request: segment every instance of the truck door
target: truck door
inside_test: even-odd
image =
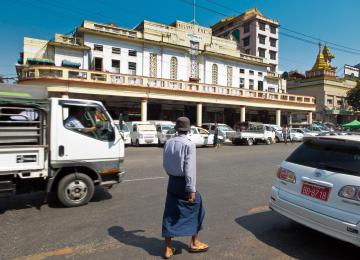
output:
[[[123,158],[124,155],[123,142],[119,133],[115,130],[114,125],[109,115],[103,106],[98,102],[59,99],[54,101],[52,105],[51,133],[52,151],[52,163],[61,163],[62,165],[83,164],[88,164],[99,171],[119,167],[119,163]]]

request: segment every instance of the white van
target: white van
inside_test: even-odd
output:
[[[165,144],[165,143],[167,140],[166,134],[168,130],[172,129],[176,126],[175,125],[173,122],[169,121],[148,121],[151,123],[155,125],[157,133],[158,140],[158,144],[161,145]]]
[[[133,121],[131,122],[127,122],[127,125],[130,131],[131,143],[133,145],[139,146],[140,145],[145,145],[158,144],[157,132],[156,131],[155,125],[149,122]]]

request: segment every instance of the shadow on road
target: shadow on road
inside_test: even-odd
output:
[[[360,251],[356,246],[336,239],[306,227],[290,220],[272,211],[263,212],[236,218],[235,220],[238,224],[253,234],[259,240],[268,245],[281,251],[291,257],[298,259],[342,259],[345,253],[347,255],[358,255]]]
[[[144,250],[149,254],[153,256],[163,256],[164,252],[164,241],[160,239],[152,237],[147,237],[140,234],[146,231],[142,230],[132,230],[126,231],[123,227],[117,226],[113,226],[108,229],[109,235],[116,239],[123,244],[131,246],[140,248]],[[187,249],[188,247],[187,245],[181,242],[177,241],[173,241],[172,244],[177,250],[177,254],[181,253],[183,249]]]
[[[54,193],[50,193],[47,197],[45,192],[37,192],[35,193],[18,195],[7,198],[0,198],[0,215],[10,210],[20,210],[30,208],[34,208],[41,211],[41,207],[47,203],[48,207],[53,208],[64,208],[64,206],[59,202]],[[89,203],[95,202],[99,202],[113,198],[112,195],[105,189],[101,187],[96,187],[93,199]]]

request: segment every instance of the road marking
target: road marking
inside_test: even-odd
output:
[[[60,256],[66,258],[70,258],[75,256],[86,255],[91,255],[91,254],[103,252],[120,248],[122,244],[118,241],[113,239],[109,239],[99,243],[94,243],[82,244],[72,247],[67,247],[61,248],[51,251],[45,252],[41,252],[36,254],[25,256],[18,257],[13,260],[42,260],[53,257]]]
[[[270,211],[269,206],[267,205],[263,206],[261,206],[253,208],[247,211],[248,214],[254,214],[263,212]]]
[[[130,182],[137,181],[152,180],[163,179],[166,177],[160,176],[158,177],[153,177],[147,178],[135,179],[125,180],[122,182]]]

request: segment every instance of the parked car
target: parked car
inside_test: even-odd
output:
[[[130,131],[131,143],[133,145],[139,146],[140,145],[145,145],[158,144],[158,141],[156,129],[154,125],[149,122],[133,121],[131,122],[127,122],[127,125]]]
[[[166,132],[171,129],[174,128],[175,124],[173,122],[169,121],[148,121],[151,123],[155,125],[157,133],[158,143],[159,145],[163,145],[166,141],[167,140],[166,136]]]
[[[292,128],[292,131],[295,131],[303,134],[304,137],[316,136],[320,133],[312,131],[311,131],[307,128]]]
[[[290,131],[290,137],[292,141],[299,142],[303,141],[304,135],[304,131],[294,128],[290,128],[289,133]]]
[[[328,132],[320,133],[316,136],[340,136],[353,135],[349,132],[341,132],[335,131],[337,132],[333,131],[335,132]]]
[[[226,124],[220,123],[218,123],[218,130],[219,132],[218,137],[222,142],[226,143],[230,143],[235,135],[236,131]],[[201,127],[209,131],[210,134],[214,134],[215,132],[215,123],[204,123]]]
[[[191,129],[189,133],[188,132],[188,137],[197,147],[202,146],[213,145],[214,141],[214,135],[209,133],[206,129],[200,127],[192,126],[191,125]],[[174,128],[167,131],[166,136],[167,140],[168,140],[176,135],[176,130]]]
[[[123,136],[124,140],[125,147],[126,146],[131,144],[131,141],[130,132],[126,123],[124,121],[122,124],[122,129],[121,129],[119,124],[119,120],[114,120],[115,125]]]
[[[293,220],[311,228],[337,238],[354,244],[360,246],[359,232],[360,226],[360,136],[327,136],[325,137],[304,137],[304,143],[297,148],[286,160],[282,162],[277,172],[277,178],[273,187],[269,203],[271,209]]]

